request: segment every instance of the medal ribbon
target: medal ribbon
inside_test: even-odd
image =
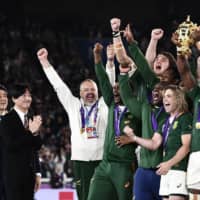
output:
[[[120,112],[120,109],[118,105],[115,105],[114,112],[114,121],[115,135],[118,136],[120,135],[120,123],[122,118],[127,110],[127,108],[126,106],[122,112]]]
[[[200,122],[200,102],[198,102],[198,109],[197,122]]]
[[[87,121],[88,124],[89,120],[89,119],[94,109],[95,109],[94,118],[93,122],[94,124],[95,125],[96,125],[98,110],[98,102],[97,100],[95,104],[93,104],[93,105],[90,109],[88,113],[87,113],[85,117],[85,111],[83,106],[82,105],[80,109],[81,119],[81,124],[82,124],[81,128],[84,129]]]
[[[163,136],[163,145],[164,149],[165,149],[167,141],[169,134],[170,131],[173,125],[175,120],[176,120],[177,116],[178,115],[176,115],[173,120],[171,124],[170,123],[169,121],[170,117],[167,118],[164,125]]]
[[[157,114],[156,115],[155,117],[155,112],[152,111],[151,114],[151,122],[154,133],[158,128],[158,124],[157,119],[163,109],[163,105],[162,108],[161,106]]]

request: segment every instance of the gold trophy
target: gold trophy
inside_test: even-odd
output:
[[[186,21],[183,22],[179,25],[177,30],[176,31],[177,35],[178,33],[178,43],[179,45],[177,47],[177,54],[181,55],[185,55],[187,56],[191,55],[191,51],[190,46],[194,44],[194,40],[192,39],[191,34],[198,28],[197,24],[192,22],[190,19],[190,15],[188,15]]]

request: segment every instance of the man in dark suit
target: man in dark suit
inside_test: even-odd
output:
[[[0,84],[0,122],[3,115],[4,116],[7,112],[8,100],[8,96],[6,87],[4,85]],[[1,137],[0,138],[0,200],[4,200],[6,199],[5,196],[5,190],[2,177],[2,152]]]
[[[34,196],[34,191],[38,190],[40,185],[40,176],[38,176],[39,168],[38,150],[40,149],[42,143],[38,131],[42,122],[41,117],[39,116],[33,116],[33,119],[25,120],[30,107],[32,100],[30,89],[28,85],[24,84],[16,84],[11,92],[11,95],[14,106],[3,118],[0,125],[2,138],[3,162],[3,177],[5,186],[6,196],[7,200],[33,200]]]

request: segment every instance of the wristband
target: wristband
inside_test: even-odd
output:
[[[36,176],[42,177],[41,173],[37,172],[39,173],[36,173]]]
[[[124,75],[122,76],[127,75],[128,71],[127,73],[123,72],[120,72],[120,75]]]
[[[119,37],[120,36],[120,32],[118,31],[113,31],[112,33],[113,37]]]

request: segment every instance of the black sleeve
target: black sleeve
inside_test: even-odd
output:
[[[33,167],[34,173],[41,173],[41,166],[39,158],[39,152],[35,150],[34,149],[32,156],[33,156],[32,161],[33,159]]]

